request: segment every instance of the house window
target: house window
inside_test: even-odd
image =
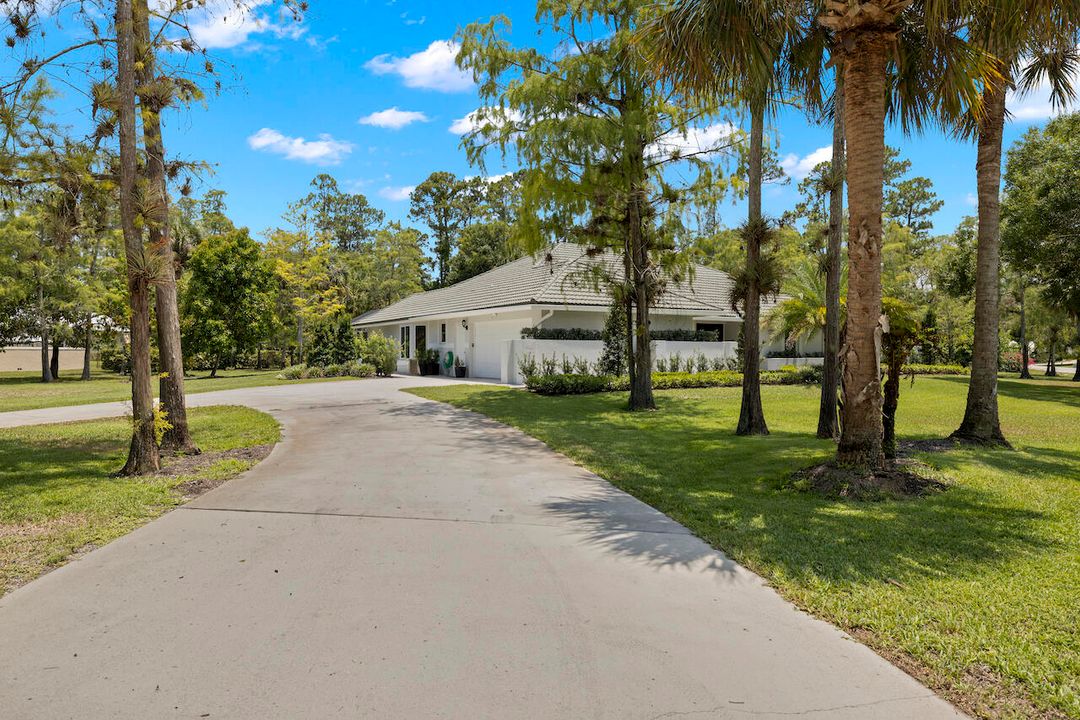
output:
[[[410,326],[402,326],[400,329],[400,341],[401,349],[400,347],[401,358],[406,359],[409,357],[410,343]]]
[[[697,323],[695,328],[699,331],[717,332],[717,341],[725,341],[724,330],[724,325],[721,323]]]
[[[440,342],[445,344],[447,341],[447,327],[446,323],[442,323],[440,329]]]

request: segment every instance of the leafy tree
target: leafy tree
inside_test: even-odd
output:
[[[457,178],[453,173],[437,170],[416,187],[411,194],[410,218],[425,223],[431,229],[434,240],[434,253],[436,265],[436,283],[440,286],[445,284],[451,271],[451,257],[454,251],[457,234],[480,213],[477,184]]]
[[[975,292],[977,237],[977,220],[972,217],[966,217],[944,244],[947,250],[935,274],[935,284],[950,296],[956,298],[970,298]]]
[[[451,271],[447,279],[450,284],[456,283],[482,273],[523,256],[523,250],[514,243],[512,237],[512,227],[503,220],[494,221],[469,225],[461,231],[458,242],[458,251],[451,261]]]
[[[627,314],[625,310],[625,303],[615,300],[609,310],[601,336],[603,343],[603,348],[599,363],[600,372],[608,375],[621,376],[626,373],[628,360],[628,337]]]
[[[1050,306],[1060,308],[1070,315],[1075,326],[1080,330],[1080,200],[1080,112],[1052,119],[1043,129],[1032,128],[1010,152],[1005,176],[1004,225],[1003,241],[1006,248],[1016,247],[1026,269],[1030,269],[1043,288],[1043,298]],[[1074,379],[1080,381],[1080,363]]]
[[[337,249],[347,252],[356,252],[369,245],[376,231],[385,222],[385,214],[370,204],[364,195],[357,193],[348,193],[341,191],[335,179],[327,174],[320,174],[311,181],[313,191],[295,204],[293,212],[303,212],[308,214],[315,231],[331,242]]]
[[[318,324],[312,335],[310,350],[308,354],[308,364],[316,366],[326,366],[332,364],[342,364],[354,360],[356,356],[355,339],[351,327],[349,319],[343,317]]]
[[[672,140],[687,132],[690,123],[709,116],[709,108],[681,106],[655,77],[639,51],[634,32],[650,6],[645,0],[614,2],[607,0],[541,0],[537,15],[558,42],[554,49],[514,48],[504,39],[505,17],[471,25],[458,35],[463,45],[457,61],[478,79],[483,106],[474,116],[477,128],[462,141],[471,161],[481,166],[488,148],[513,149],[525,169],[517,231],[528,250],[538,250],[555,239],[583,244],[583,255],[606,249],[617,252],[622,260],[621,273],[594,266],[593,281],[620,288],[633,313],[634,361],[630,368],[630,410],[654,409],[649,321],[650,309],[665,288],[667,278],[687,276],[688,257],[676,249],[675,238],[680,228],[678,213],[692,195],[710,186],[714,168],[703,159],[730,147],[735,138],[685,152]],[[693,179],[684,185],[664,173],[674,163],[690,169]]]
[[[892,218],[911,231],[916,238],[923,239],[934,226],[930,219],[944,204],[933,191],[933,182],[928,178],[920,176],[900,181],[886,192],[884,203],[884,211],[887,216]]]
[[[264,257],[261,246],[250,237],[245,228],[222,235],[210,235],[196,247],[189,264],[189,276],[184,298],[184,340],[193,351],[207,354],[212,360],[212,377],[216,376],[217,369],[241,352],[254,351],[258,344],[270,335],[272,318],[274,270],[272,264]]]
[[[882,339],[882,359],[887,371],[884,386],[883,411],[883,446],[886,457],[894,460],[897,456],[897,447],[895,431],[898,404],[900,393],[900,383],[903,367],[915,345],[919,342],[921,330],[915,307],[894,298],[885,297],[882,305],[889,325]]]

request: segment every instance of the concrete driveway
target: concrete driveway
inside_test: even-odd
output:
[[[192,404],[242,403],[272,412],[284,425],[284,440],[259,467],[194,502],[0,599],[0,714],[5,720],[77,718],[376,718],[535,719],[784,718],[957,718],[956,711],[914,680],[832,627],[795,610],[756,577],[692,536],[686,529],[529,438],[494,422],[399,392],[399,388],[433,381],[409,378],[251,389],[192,396]]]

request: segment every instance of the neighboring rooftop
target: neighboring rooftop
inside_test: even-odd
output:
[[[612,296],[605,288],[595,289],[590,276],[592,266],[602,264],[600,271],[616,277],[622,274],[622,258],[613,252],[590,256],[582,245],[563,243],[552,246],[538,255],[521,258],[451,286],[415,294],[389,306],[363,314],[352,321],[355,326],[385,324],[407,319],[535,304],[547,305],[607,307]],[[654,307],[658,309],[696,311],[735,320],[740,318],[731,310],[730,295],[734,281],[725,273],[699,264],[690,282],[671,283]]]

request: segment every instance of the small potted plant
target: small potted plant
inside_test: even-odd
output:
[[[454,362],[454,376],[457,378],[463,378],[467,377],[467,367],[460,356],[456,356]]]

